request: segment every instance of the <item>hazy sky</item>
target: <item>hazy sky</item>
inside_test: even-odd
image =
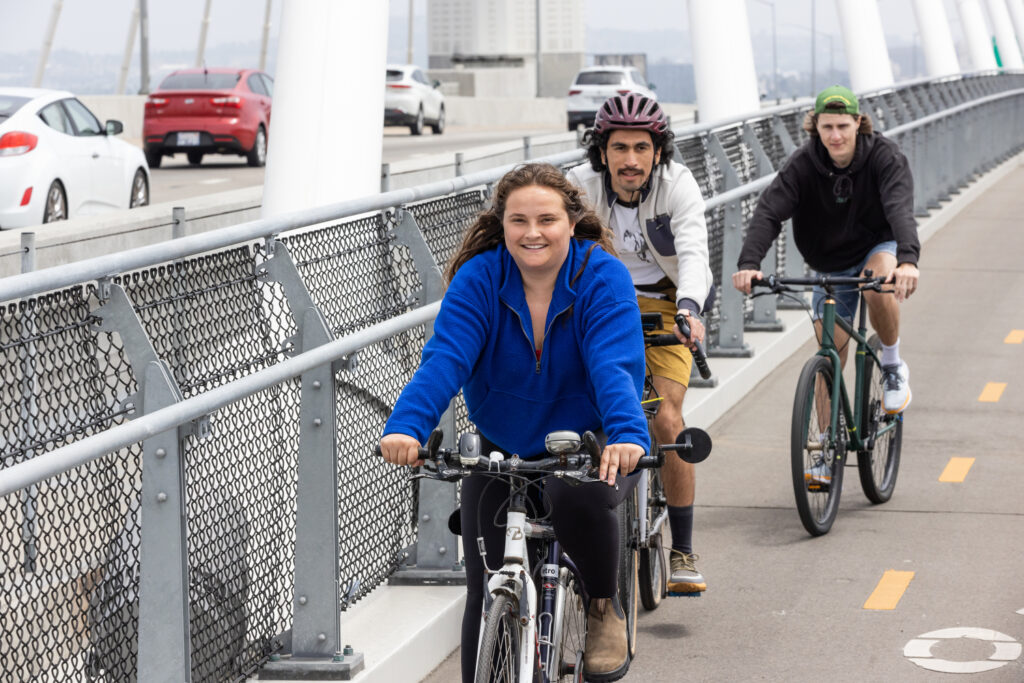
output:
[[[123,51],[134,0],[64,0],[53,49],[67,49],[97,54],[119,54]],[[688,31],[687,1],[711,2],[715,0],[646,0],[638,4],[621,0],[585,0],[585,18],[588,29],[617,28],[628,30],[660,29]],[[151,50],[196,49],[205,0],[148,0]],[[0,52],[19,52],[40,49],[54,3],[50,0],[0,0]],[[265,6],[264,0],[212,0],[212,12],[206,46],[260,40]],[[879,7],[887,34],[900,36],[910,42],[917,29],[910,0],[879,0]],[[811,0],[775,0],[779,35],[799,33],[810,27]],[[770,0],[747,0],[748,16],[753,32],[770,32]],[[816,25],[819,32],[839,35],[834,0],[816,0]],[[960,37],[960,21],[954,0],[933,0],[945,4],[954,37]],[[390,0],[389,11],[393,18],[406,18],[409,0]],[[273,0],[271,34],[276,36],[280,23],[281,0]],[[426,0],[414,0],[414,14],[421,16],[426,12]],[[366,1],[336,0],[357,6]],[[588,46],[589,51],[599,51],[599,46]]]

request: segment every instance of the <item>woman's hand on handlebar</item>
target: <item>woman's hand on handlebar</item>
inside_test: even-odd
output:
[[[677,338],[692,351],[695,350],[695,342],[699,342],[703,343],[705,336],[705,327],[699,316],[693,315],[689,309],[679,309],[678,313],[686,315],[690,331],[689,336],[684,335],[677,324],[673,326],[673,331]]]
[[[764,279],[763,273],[758,270],[746,269],[748,270],[740,270],[733,274],[732,279],[735,288],[745,294],[750,294],[752,287],[752,280]]]
[[[600,479],[610,485],[615,485],[616,470],[625,475],[634,470],[638,461],[646,453],[640,445],[629,443],[607,444],[602,453],[599,473]]]
[[[887,284],[893,284],[893,291],[898,302],[902,302],[916,291],[919,277],[919,271],[915,265],[908,263],[902,263],[895,268],[889,275],[886,280]]]
[[[408,435],[394,433],[383,436],[380,441],[380,449],[383,459],[387,462],[397,465],[404,465],[419,466],[423,464],[423,460],[419,456],[419,449],[421,445],[418,440]]]

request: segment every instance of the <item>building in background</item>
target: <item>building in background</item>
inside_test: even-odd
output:
[[[473,96],[521,96],[564,97],[575,74],[585,63],[584,34],[584,0],[427,0],[428,39],[428,66],[432,76],[446,82],[449,93]],[[540,9],[540,64],[537,63],[537,5]]]

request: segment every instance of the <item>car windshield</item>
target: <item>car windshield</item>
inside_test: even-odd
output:
[[[159,86],[159,90],[219,90],[232,89],[239,80],[241,73],[210,73],[194,72],[192,73],[175,73],[167,77]]]
[[[30,101],[31,98],[0,95],[0,121],[7,119],[20,109],[26,103]]]
[[[587,72],[582,72],[577,75],[576,85],[618,85],[622,83],[624,75],[620,72],[616,71],[591,71]]]
[[[387,70],[386,76],[386,80],[390,82],[393,81],[398,81],[402,80],[403,76],[403,72],[399,70]]]

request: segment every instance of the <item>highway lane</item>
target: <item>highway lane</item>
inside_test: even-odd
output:
[[[920,291],[903,307],[902,351],[909,364],[914,398],[906,417],[902,462],[894,496],[888,503],[875,507],[862,495],[856,469],[847,469],[838,518],[830,533],[817,539],[806,535],[795,511],[789,468],[789,410],[800,368],[815,348],[808,343],[710,428],[716,452],[699,467],[694,542],[710,589],[700,598],[667,598],[654,613],[640,613],[638,653],[626,681],[804,681],[1017,682],[1024,680],[1024,582],[1019,578],[1024,564],[1024,447],[1021,442],[1024,413],[1024,236],[1018,218],[1024,210],[1024,168],[1018,167],[934,236],[923,248]],[[907,588],[890,590],[888,609],[868,609],[865,605],[889,571],[912,572]],[[432,683],[457,679],[457,652],[424,680]],[[942,476],[953,458],[973,459],[962,476]],[[960,673],[938,673],[921,664]]]
[[[183,153],[164,159],[160,169],[151,169],[151,203],[161,203],[259,185],[263,184],[265,168],[250,168],[243,157],[227,155],[207,155],[199,167],[190,166]],[[488,129],[452,126],[441,135],[434,135],[428,130],[421,136],[411,136],[406,128],[387,126],[384,130],[382,162],[387,163],[430,155],[455,152],[507,141],[522,141],[524,136],[535,136],[565,132],[560,128],[496,128]]]

